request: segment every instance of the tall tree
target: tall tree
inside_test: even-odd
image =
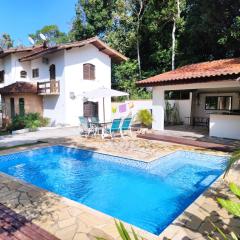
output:
[[[12,40],[10,35],[6,33],[3,33],[0,38],[0,48],[5,49],[7,49],[13,47],[13,40]]]
[[[182,52],[181,64],[185,64],[189,63],[222,58],[240,56],[240,0],[215,0],[211,1],[207,0],[186,0],[186,9],[183,13],[185,17],[185,29],[180,39],[180,48]]]
[[[74,40],[81,40],[92,37],[97,35],[103,37],[108,29],[111,28],[113,19],[112,20],[112,15],[114,7],[114,0],[78,0],[76,6],[75,17],[73,22],[71,31],[71,35]]]
[[[60,31],[57,25],[47,25],[42,28],[38,30],[35,33],[31,34],[28,35],[34,39],[36,44],[40,44],[43,43],[43,39],[41,39],[40,34],[41,33],[45,35],[50,43],[55,44],[64,43],[69,41],[69,38],[67,34],[63,32]]]

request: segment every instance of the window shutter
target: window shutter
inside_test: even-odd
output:
[[[84,64],[83,67],[83,79],[88,80],[95,80],[95,65],[87,63],[88,64]]]
[[[4,70],[0,71],[0,83],[3,83],[4,81]]]
[[[91,80],[95,80],[95,66],[91,64],[90,65],[90,78]]]
[[[83,79],[88,80],[90,79],[90,73],[89,64],[84,64],[83,67]]]

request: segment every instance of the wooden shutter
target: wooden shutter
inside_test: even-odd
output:
[[[3,83],[4,81],[4,70],[0,71],[0,83]]]
[[[87,63],[88,64],[83,64],[83,79],[88,80],[95,80],[95,65]]]
[[[95,80],[95,66],[91,64],[90,65],[90,80]]]

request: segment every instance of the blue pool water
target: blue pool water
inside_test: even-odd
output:
[[[158,234],[169,224],[191,203],[223,172],[226,158],[222,157],[183,151],[179,151],[161,158],[149,164],[141,162],[84,150],[69,148],[61,146],[54,146],[13,154],[0,156],[0,171],[24,180],[37,186],[50,191],[79,202],[105,213],[139,227],[155,234]]]

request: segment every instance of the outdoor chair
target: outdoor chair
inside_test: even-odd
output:
[[[132,134],[131,127],[132,119],[133,118],[129,117],[124,119],[120,128],[120,131],[122,138],[123,136],[124,131],[129,131],[132,138]]]
[[[84,136],[90,136],[90,134],[94,134],[95,133],[93,128],[94,127],[90,126],[88,119],[85,117],[79,117],[80,125],[80,134]]]
[[[111,124],[111,127],[106,129],[106,131],[105,129],[106,133],[111,134],[109,135],[113,138],[115,133],[119,132],[120,134],[121,132],[120,126],[121,124],[121,119],[114,119]]]
[[[100,128],[99,123],[99,118],[97,117],[90,117],[90,126],[93,128],[95,136],[97,134],[99,134],[99,129],[100,131],[99,126]]]

